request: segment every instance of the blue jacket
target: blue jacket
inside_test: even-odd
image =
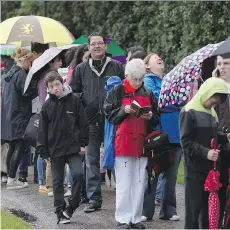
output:
[[[104,135],[104,157],[102,167],[105,169],[113,169],[114,167],[115,158],[114,141],[114,133],[115,129],[114,124],[113,124],[109,121],[106,119],[105,118]],[[107,94],[116,86],[120,84],[121,84],[121,80],[119,77],[115,76],[111,76],[105,83],[105,84],[104,88]]]
[[[160,118],[161,124],[156,127],[156,129],[159,129],[168,134],[170,143],[177,144],[181,143],[180,142],[179,133],[179,120],[180,108],[176,106],[168,106],[168,107],[160,109]],[[144,85],[146,88],[150,88],[154,94],[156,101],[160,100],[159,99],[160,92],[161,88],[162,80],[154,74],[150,73],[152,74],[146,74],[144,78]],[[164,78],[165,74],[163,77]]]

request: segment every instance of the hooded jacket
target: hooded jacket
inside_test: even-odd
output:
[[[180,110],[181,109],[176,106],[169,106],[166,108],[161,108],[159,112],[160,112],[160,125],[159,125],[155,128],[167,133],[169,138],[170,143],[175,144],[176,144],[180,143],[179,134],[179,116]],[[162,80],[165,76],[164,74],[161,80],[159,77],[152,73],[149,74],[146,74],[144,78],[144,86],[147,88],[151,89],[156,99],[156,102],[158,102],[160,94],[162,84]]]
[[[1,107],[2,105],[1,116],[1,139],[8,141],[12,141],[14,140],[21,139],[23,136],[30,118],[32,115],[32,108],[31,101],[33,98],[33,93],[31,92],[25,95],[23,95],[24,88],[25,82],[27,75],[25,71],[15,64],[4,77],[3,75],[4,87],[2,95],[2,100]]]
[[[216,93],[227,94],[228,92],[227,86],[223,80],[215,78],[211,78],[206,81],[202,85],[197,93],[191,101],[185,106],[181,112],[180,117],[180,131],[181,145],[184,153],[185,159],[185,166],[189,171],[200,172],[206,173],[213,168],[213,162],[207,159],[207,155],[211,148],[211,141],[214,137],[217,141],[217,136],[218,118],[215,109],[213,108],[209,110],[204,107],[204,103],[209,99]]]
[[[42,110],[40,116],[38,132],[38,151],[44,159],[48,157],[54,158],[66,155],[80,152],[80,147],[84,147],[88,145],[88,126],[85,119],[85,115],[83,106],[79,97],[73,93],[69,85],[64,87],[63,95],[59,98],[54,95],[50,94],[50,97],[45,102],[42,107]]]

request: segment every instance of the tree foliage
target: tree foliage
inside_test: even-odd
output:
[[[161,54],[165,61],[168,71],[184,57],[209,43],[215,43],[226,39],[230,34],[230,1],[224,1],[207,2],[199,1],[194,2],[182,1],[163,2],[149,1],[128,1],[124,2],[108,1],[65,1],[61,2],[55,1],[46,2],[47,10],[47,16],[59,21],[63,23],[73,34],[76,38],[82,35],[88,35],[94,31],[98,31],[109,37],[113,38],[122,48],[126,49],[131,46],[138,44],[143,46],[150,52],[155,52]],[[2,20],[19,15],[44,15],[44,2],[36,1],[9,2],[3,1],[1,10]]]

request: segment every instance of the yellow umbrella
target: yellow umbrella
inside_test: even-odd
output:
[[[16,17],[10,18],[0,23],[0,44],[7,44],[20,41],[27,42],[49,43],[53,43],[70,44],[75,40],[73,36],[67,28],[61,23],[50,18],[38,16],[20,16]]]

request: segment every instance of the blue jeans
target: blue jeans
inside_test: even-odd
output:
[[[174,164],[168,169],[164,172],[162,180],[165,181],[164,188],[163,197],[161,205],[160,215],[160,219],[168,219],[172,217],[173,215],[177,215],[176,208],[176,185],[178,170],[181,158],[182,151],[180,146],[178,145],[171,145],[171,148],[174,155]],[[153,179],[151,185],[151,193],[148,193],[148,189],[146,188],[143,207],[143,216],[147,216],[150,220],[154,215],[155,211],[155,207],[156,189],[158,181],[159,176]]]
[[[45,182],[45,163],[44,161],[40,156],[39,154],[37,161],[37,165],[38,177],[39,185],[43,185],[47,184]]]
[[[156,191],[156,200],[161,202],[163,198],[164,188],[165,182],[164,173],[161,173],[158,177],[158,179]]]

